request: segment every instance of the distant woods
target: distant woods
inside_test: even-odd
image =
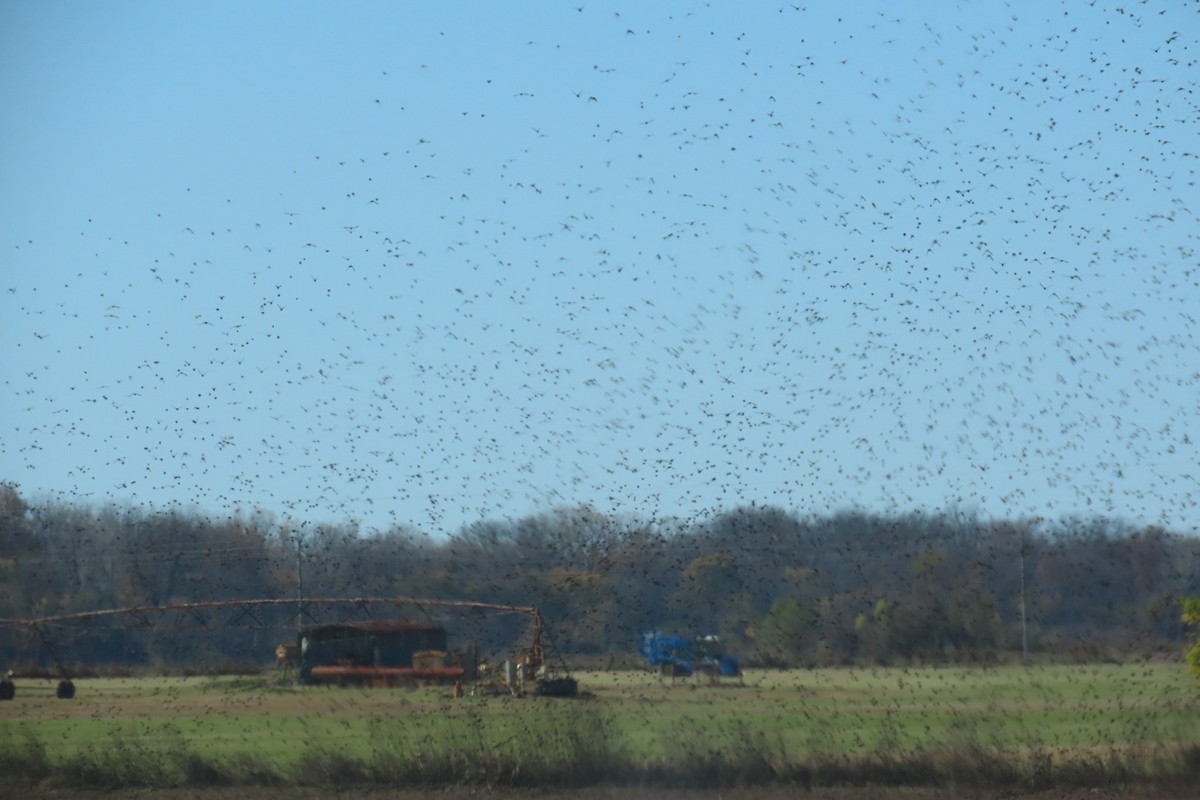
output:
[[[843,513],[807,518],[773,507],[741,507],[698,520],[649,520],[605,514],[588,507],[561,508],[510,521],[480,521],[439,539],[406,527],[365,533],[351,523],[299,523],[256,512],[220,520],[182,511],[161,512],[26,502],[12,484],[0,484],[0,618],[26,618],[106,608],[257,598],[397,596],[475,600],[540,607],[558,651],[569,657],[633,661],[639,633],[656,630],[682,635],[718,634],[751,664],[778,665],[1014,660],[1181,656],[1188,636],[1179,600],[1200,593],[1200,540],[1158,528],[1104,519],[981,521],[968,515]],[[297,612],[282,609],[272,618],[202,620],[209,628],[190,645],[162,645],[126,625],[68,632],[62,656],[81,661],[159,665],[210,660],[269,661]],[[0,649],[7,660],[22,657],[15,630],[0,629]]]

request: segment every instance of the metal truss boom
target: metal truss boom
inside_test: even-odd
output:
[[[155,612],[191,612],[204,610],[227,609],[249,610],[257,608],[279,606],[297,606],[296,598],[266,598],[139,606],[78,612],[33,618],[0,618],[0,627],[12,627],[36,629],[51,625],[90,621],[121,616],[137,616]],[[306,598],[302,601],[305,606],[406,606],[484,611],[530,615],[540,623],[540,616],[536,607],[480,602],[398,597],[316,598]]]

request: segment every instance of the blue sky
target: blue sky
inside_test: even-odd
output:
[[[439,535],[468,523],[587,503],[606,513],[691,520],[753,502],[806,514],[959,510],[996,518],[1102,515],[1196,531],[1198,352],[1197,10],[1170,3],[855,4],[581,3],[8,3],[0,7],[0,246],[3,283],[0,474],[29,496],[98,505],[186,508],[221,516],[258,510],[301,523],[358,521],[365,531],[406,524]]]

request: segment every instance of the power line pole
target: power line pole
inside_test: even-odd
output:
[[[297,568],[297,640],[299,640],[303,626],[303,570],[302,547],[302,539],[297,533],[296,538]]]
[[[1029,542],[1029,535],[1031,527],[1040,525],[1041,518],[1034,518],[1031,522],[1020,522],[1020,607],[1023,663],[1028,663],[1028,645],[1026,575],[1026,559]]]
[[[1024,526],[1022,526],[1022,539],[1020,551],[1020,602],[1023,663],[1027,663],[1028,657],[1028,644],[1026,598],[1025,553],[1026,546],[1025,543],[1026,535]]]

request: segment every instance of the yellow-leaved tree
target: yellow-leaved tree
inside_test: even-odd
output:
[[[1182,599],[1183,609],[1182,620],[1196,628],[1197,633],[1187,653],[1186,658],[1190,672],[1200,681],[1200,598],[1192,597],[1185,597]]]

